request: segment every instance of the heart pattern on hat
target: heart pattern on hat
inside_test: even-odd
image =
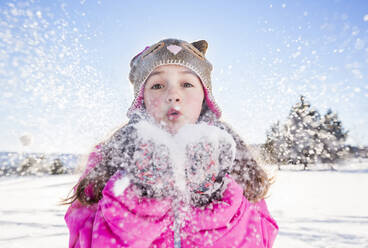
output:
[[[175,55],[182,50],[182,47],[175,45],[171,45],[167,46],[167,49],[172,53]]]

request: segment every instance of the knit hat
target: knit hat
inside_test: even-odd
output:
[[[212,64],[204,57],[208,46],[208,43],[204,40],[202,40],[191,43],[182,40],[174,39],[164,39],[153,45],[147,47],[133,58],[130,63],[130,69],[129,79],[134,87],[134,100],[128,111],[127,116],[131,118],[133,111],[144,108],[143,103],[144,83],[155,68],[162,65],[174,64],[183,66],[195,72],[200,79],[203,86],[206,105],[219,119],[221,115],[221,110],[215,101],[212,94],[211,79]]]

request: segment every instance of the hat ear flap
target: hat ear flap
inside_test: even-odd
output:
[[[206,40],[201,40],[199,41],[198,41],[191,43],[194,47],[200,51],[204,56],[206,52],[208,47],[208,44]]]

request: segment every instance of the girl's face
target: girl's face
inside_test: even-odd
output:
[[[191,70],[179,65],[164,65],[156,68],[150,75],[146,81],[144,91],[144,101],[147,112],[152,115],[156,122],[166,127],[169,132],[174,134],[185,124],[195,124],[200,114],[204,97],[204,93],[201,82],[198,76]]]

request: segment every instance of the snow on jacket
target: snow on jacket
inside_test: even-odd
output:
[[[68,208],[65,218],[70,233],[69,248],[110,247],[174,247],[174,234],[173,230],[174,216],[171,206],[172,200],[168,198],[146,198],[138,196],[130,185],[118,194],[116,188],[123,184],[124,176],[121,171],[117,171],[108,181],[102,193],[103,197],[99,202],[90,206],[84,206],[77,200]],[[188,211],[189,215],[180,231],[181,237],[181,247],[265,247],[272,247],[278,231],[278,226],[269,213],[264,200],[254,203],[249,202],[243,195],[243,188],[230,178],[222,200],[210,203],[206,208],[193,207]],[[89,158],[87,170],[82,177],[86,175],[90,169],[96,165],[101,157],[97,152],[92,152]]]

